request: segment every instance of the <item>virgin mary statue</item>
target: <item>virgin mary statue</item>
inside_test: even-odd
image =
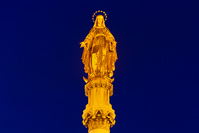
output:
[[[113,36],[105,25],[105,21],[103,16],[102,15],[98,15],[95,20],[94,25],[91,29],[89,33],[86,37],[84,41],[80,43],[82,45],[79,47],[84,47],[83,53],[82,56],[82,61],[84,64],[84,68],[86,73],[88,73],[88,79],[87,79],[83,77],[86,83],[94,78],[104,78],[111,82],[114,80],[110,78],[113,76],[113,72],[115,69],[115,63],[117,59],[116,44],[116,42]]]

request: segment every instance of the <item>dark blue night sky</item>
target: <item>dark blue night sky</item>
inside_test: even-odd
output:
[[[197,3],[183,0],[178,1],[172,0],[151,0],[113,1],[76,1],[58,0],[54,1],[48,0],[15,0],[11,1],[5,0],[1,0],[0,3],[0,133],[87,133],[87,129],[82,124],[82,114],[87,102],[87,98],[84,93],[84,85],[83,76],[87,76],[84,72],[83,64],[81,60],[81,56],[83,49],[80,49],[80,43],[86,36],[93,25],[92,18],[92,14],[97,10],[102,10],[107,13],[108,19],[106,25],[114,36],[117,42],[118,59],[116,63],[116,69],[114,73],[114,93],[110,101],[116,113],[116,124],[111,130],[112,133],[121,133],[125,132],[134,133],[199,133],[199,51],[198,46],[199,42],[198,9]]]

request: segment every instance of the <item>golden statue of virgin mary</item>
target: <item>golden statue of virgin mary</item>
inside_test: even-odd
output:
[[[83,47],[84,47],[83,53],[82,56],[82,61],[84,64],[84,68],[86,73],[88,73],[88,79],[87,79],[83,77],[85,82],[87,83],[88,82],[94,78],[104,78],[111,82],[114,80],[110,78],[113,76],[113,72],[115,69],[115,63],[117,59],[116,44],[117,43],[109,30],[105,25],[104,15],[97,15],[95,21],[94,20],[94,25],[91,29],[89,33],[86,37],[84,41],[79,44],[81,44],[80,48]]]

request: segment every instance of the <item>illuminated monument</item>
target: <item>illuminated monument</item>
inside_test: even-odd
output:
[[[105,25],[105,21],[107,20],[107,16],[105,12],[101,11],[96,11],[92,17],[94,24],[89,33],[86,37],[84,41],[80,43],[82,45],[79,47],[84,47],[82,57],[82,61],[84,65],[85,72],[88,73],[88,78],[82,77],[86,83],[85,88],[85,94],[88,98],[88,102],[82,116],[83,118],[83,123],[88,129],[88,133],[109,133],[111,128],[115,123],[115,112],[112,108],[112,106],[109,102],[109,97],[113,95],[113,86],[111,83],[115,80],[110,78],[113,76],[113,72],[115,69],[115,63],[117,59],[116,42],[113,36]]]

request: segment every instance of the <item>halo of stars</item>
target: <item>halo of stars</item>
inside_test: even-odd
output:
[[[94,14],[93,12],[92,19],[94,23],[95,21],[95,19],[93,18],[95,18],[97,13],[103,13],[104,14],[105,22],[107,19],[107,15],[104,11],[100,10],[96,11]]]

